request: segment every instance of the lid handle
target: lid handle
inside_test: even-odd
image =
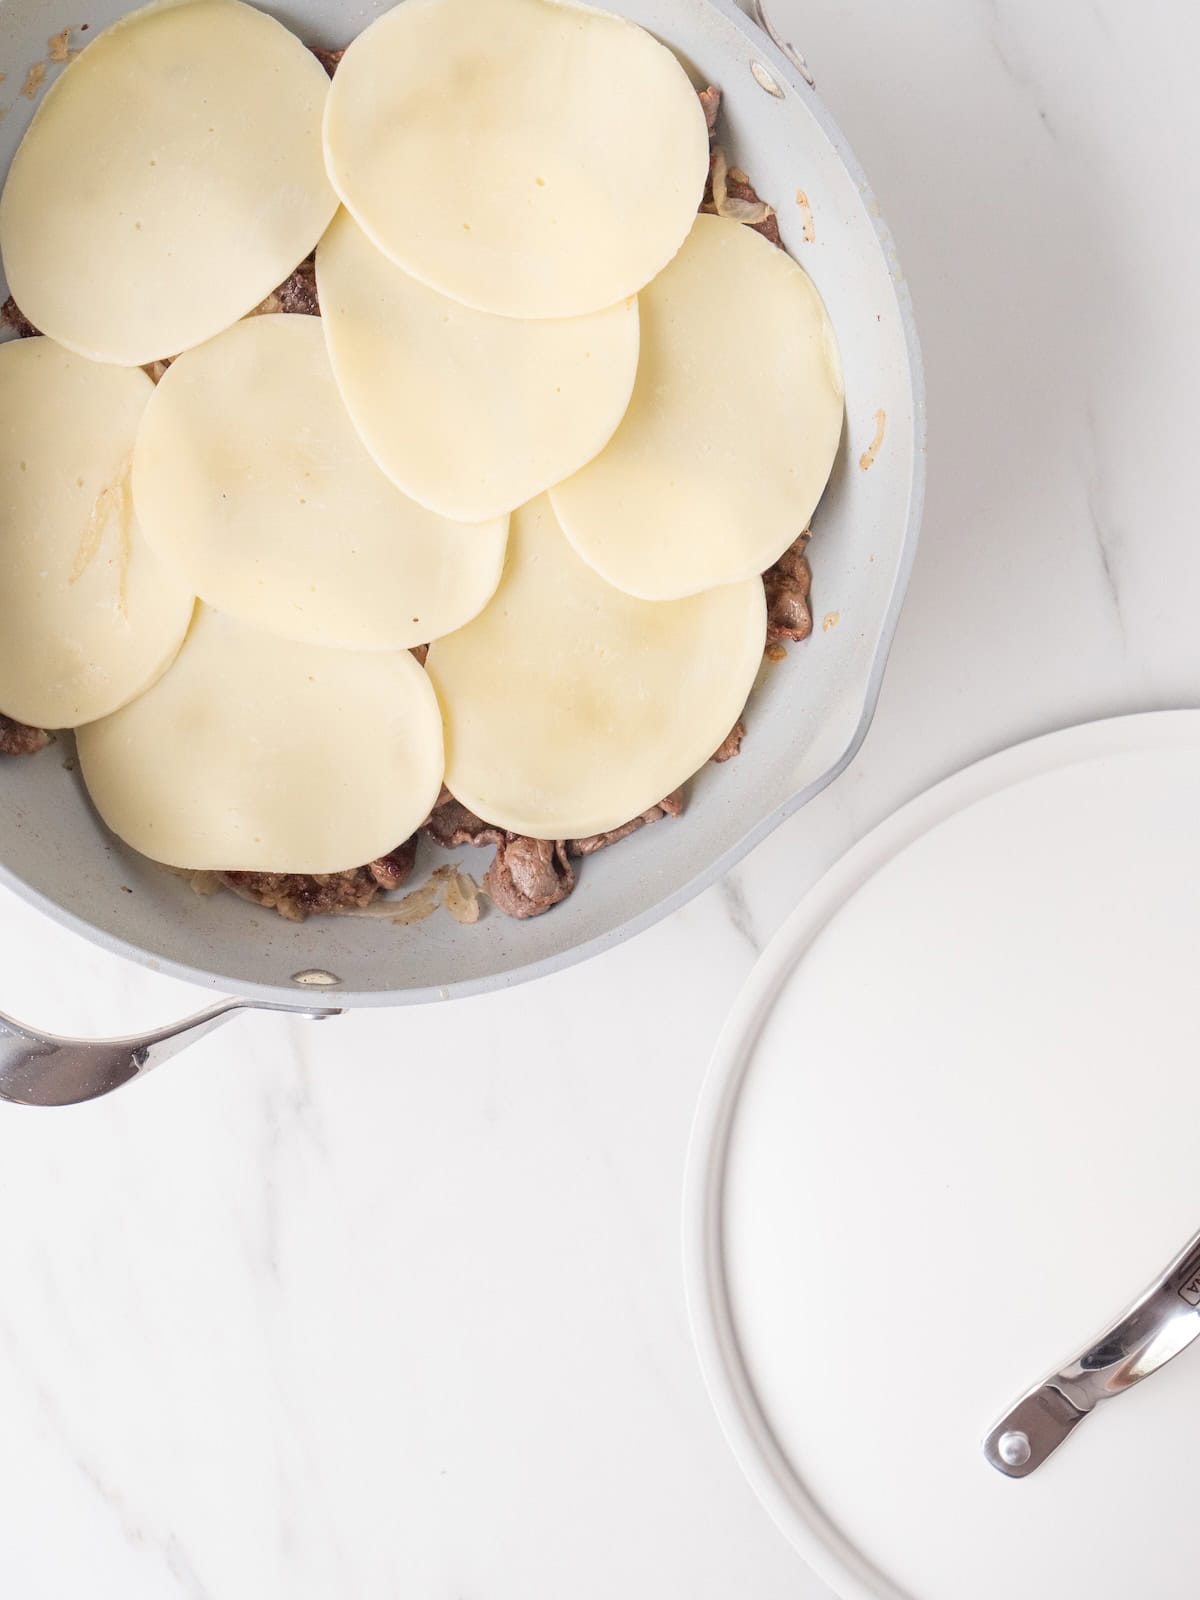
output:
[[[991,1465],[1010,1478],[1024,1478],[1034,1472],[1100,1402],[1118,1396],[1162,1367],[1200,1335],[1200,1237],[1198,1233],[1135,1304],[1072,1362],[1024,1395],[991,1429],[984,1442],[984,1454]]]

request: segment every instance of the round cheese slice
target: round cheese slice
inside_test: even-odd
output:
[[[634,294],[668,263],[686,236],[705,189],[709,156],[705,115],[687,75],[670,51],[633,23],[563,0],[405,0],[363,32],[348,49],[331,87],[324,128],[328,172],[344,203],[384,253],[432,288],[475,308],[521,318],[572,316],[596,311]]]
[[[339,872],[378,858],[412,835],[436,802],[443,776],[442,723],[430,681],[410,652],[348,652],[283,640],[202,605],[175,664],[150,691],[114,715],[82,729],[77,739],[82,772],[93,802],[108,827],[130,846],[157,861],[179,868],[304,873]]]
[[[156,552],[206,602],[275,633],[313,643],[352,649],[393,649],[423,643],[468,621],[487,603],[500,579],[507,535],[507,516],[476,527],[450,522],[408,499],[375,465],[352,426],[333,379],[319,318],[277,313],[248,319],[177,360],[166,372],[147,408],[134,455],[133,492],[139,519]]]
[[[632,402],[613,440],[596,459],[554,490],[555,509],[576,550],[610,582],[636,596],[657,600],[681,597],[766,571],[807,527],[828,481],[843,430],[844,395],[839,356],[827,312],[809,277],[783,252],[739,222],[701,215],[680,255],[641,296],[642,358]]]
[[[194,591],[154,557],[135,521],[128,486],[135,433],[154,387],[143,372],[94,365],[43,337],[0,344],[0,712],[38,727],[73,727],[114,711],[156,679],[179,649],[193,611]]]
[[[761,665],[766,627],[765,590],[758,578],[672,603],[646,603],[614,590],[581,561],[563,536],[547,496],[515,514],[505,577],[491,606],[467,627],[433,645],[426,663],[442,705],[447,735],[447,784],[456,798],[482,817],[516,833],[547,839],[586,837],[616,828],[670,793],[706,762],[740,716]]]
[[[477,522],[513,510],[580,468],[605,446],[622,419],[633,389],[640,349],[636,298],[586,317],[520,321],[470,309],[433,291],[384,257],[343,209],[317,249],[317,267],[322,316],[334,372],[350,415],[373,458],[397,485],[422,504],[463,522]]]
[[[320,128],[329,83],[323,68],[299,40],[269,16],[235,0],[178,0],[137,11],[96,38],[46,94],[14,158],[0,204],[0,248],[11,292],[23,311],[44,333],[93,360],[136,366],[176,354],[216,334],[253,308],[313,249],[337,202],[324,171]]]

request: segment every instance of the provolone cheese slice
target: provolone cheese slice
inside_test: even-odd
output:
[[[332,85],[325,121],[327,168],[342,200],[379,247],[414,276],[467,305],[515,317],[557,317],[591,313],[634,294],[665,266],[683,242],[702,197],[708,170],[708,128],[697,96],[677,59],[648,33],[628,21],[562,0],[405,0],[363,32],[348,49]]]
[[[433,645],[427,663],[446,718],[447,785],[475,813],[514,832],[541,838],[585,837],[615,828],[656,803],[706,763],[741,713],[761,665],[766,625],[764,586],[758,578],[671,603],[643,603],[611,587],[580,560],[563,536],[546,496],[515,514],[504,579],[490,607],[467,627]]]
[[[156,551],[208,603],[286,637],[343,648],[388,649],[422,643],[462,625],[484,606],[499,582],[507,534],[507,516],[476,527],[450,522],[405,497],[374,463],[354,430],[333,380],[319,318],[279,314],[248,318],[171,365],[148,405],[134,455],[133,492],[140,522]]]
[[[42,337],[0,344],[0,712],[38,727],[71,727],[109,714],[149,685],[170,662],[186,633],[195,592],[159,562],[144,540],[134,518],[129,490],[129,471],[136,430],[154,388],[143,372],[94,365]]]
[[[841,436],[844,406],[840,361],[828,315],[808,275],[783,252],[739,222],[701,215],[679,256],[641,296],[642,355],[635,393],[620,429],[599,457],[554,490],[555,509],[576,550],[610,582],[641,598],[664,599],[686,595],[766,571],[807,527],[829,478]]]
[[[150,691],[114,715],[80,730],[78,745],[83,778],[102,819],[128,845],[157,861],[179,868],[305,873],[338,872],[378,858],[412,835],[436,802],[443,776],[442,722],[429,678],[409,652],[343,652],[281,639],[202,606],[174,666]]]
[[[14,157],[0,204],[0,250],[12,295],[33,324],[63,344],[95,360],[134,366],[174,355],[216,334],[254,307],[311,251],[334,212],[336,200],[324,171],[320,129],[329,80],[317,59],[276,20],[235,0],[177,0],[138,11],[97,36],[47,93]]]
[[[639,340],[636,298],[586,317],[520,321],[470,309],[428,288],[378,251],[348,213],[342,210],[318,248],[317,267],[322,315],[335,376],[357,429],[378,464],[398,486],[422,504],[467,523],[512,511],[590,461],[611,438],[628,405],[637,369]]]

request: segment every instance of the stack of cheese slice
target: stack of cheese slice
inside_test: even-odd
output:
[[[600,834],[645,810],[702,766],[740,713],[758,672],[766,624],[762,574],[805,528],[827,480],[842,428],[837,352],[820,298],[799,266],[737,222],[697,215],[708,172],[708,132],[696,93],[673,54],[641,29],[599,10],[554,0],[405,0],[351,43],[333,80],[287,29],[239,0],[175,0],[138,11],[97,38],[46,95],[15,158],[0,205],[0,250],[15,299],[46,336],[0,347],[0,711],[34,724],[77,727],[83,774],[102,818],[133,848],[176,867],[307,873],[337,872],[385,854],[419,827],[443,785],[490,822],[543,839]],[[249,313],[315,248],[321,317]],[[409,650],[430,644],[427,672]]]

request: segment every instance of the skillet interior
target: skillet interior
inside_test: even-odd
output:
[[[495,914],[466,929],[442,914],[409,928],[358,918],[317,918],[295,926],[228,896],[200,899],[185,883],[136,856],[108,836],[93,815],[75,773],[63,768],[72,751],[69,736],[36,760],[0,761],[0,879],[81,933],[148,965],[224,990],[295,1000],[294,975],[316,969],[337,975],[342,1004],[402,1004],[503,986],[588,956],[652,923],[712,881],[845,766],[866,731],[915,548],[923,487],[924,405],[919,358],[907,297],[889,237],[858,167],[816,96],[730,0],[617,0],[612,6],[672,44],[698,83],[713,82],[725,91],[723,143],[778,212],[786,246],[815,278],[839,335],[846,380],[848,423],[834,479],[814,523],[814,636],[779,665],[765,664],[749,711],[749,735],[738,760],[697,776],[683,821],[656,826],[586,863],[575,896],[543,918],[522,924]],[[85,19],[92,35],[132,8],[116,0],[96,0],[81,12],[61,13],[55,0],[6,0],[0,10],[0,167],[5,171],[34,107],[20,92],[30,66],[46,57],[49,37]],[[331,2],[296,0],[269,9],[311,44],[348,43]],[[882,409],[887,418],[885,443],[869,472],[858,466]],[[806,243],[795,194],[802,188],[812,205],[816,238]],[[389,7],[388,0],[369,0],[353,9],[355,30]],[[479,873],[481,861],[465,851],[464,868]],[[760,80],[764,67],[780,93],[769,93]]]

